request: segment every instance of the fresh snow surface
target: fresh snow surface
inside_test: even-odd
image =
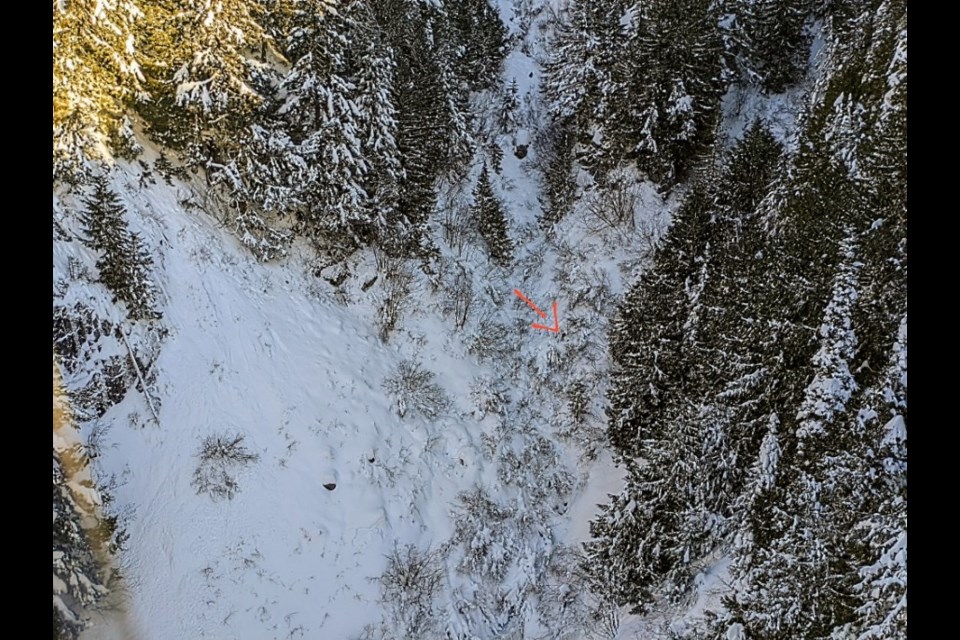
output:
[[[603,272],[617,294],[630,278],[623,279],[618,260],[629,265],[627,249],[599,253],[616,235],[587,237],[574,215],[562,241],[604,257],[589,266],[572,265],[541,240],[519,248],[517,280],[493,275],[490,297],[476,283],[477,305],[487,305],[515,330],[518,349],[508,375],[497,361],[482,362],[470,355],[465,347],[470,324],[461,331],[439,312],[444,291],[432,292],[418,280],[398,327],[385,344],[377,337],[378,286],[363,293],[358,285],[375,271],[369,253],[354,258],[349,301],[312,273],[299,255],[277,266],[255,263],[215,219],[184,209],[177,200],[177,189],[158,181],[144,189],[137,187],[136,168],[121,166],[113,185],[123,194],[132,227],[142,234],[155,256],[157,278],[163,287],[163,324],[169,329],[155,366],[159,396],[159,425],[154,421],[142,395],[135,390],[98,421],[108,428],[105,448],[96,463],[100,477],[116,474],[121,484],[113,492],[121,509],[130,509],[128,548],[120,559],[127,585],[122,612],[141,640],[182,640],[184,638],[354,638],[382,617],[378,578],[386,566],[386,557],[394,549],[411,543],[421,550],[438,548],[453,537],[452,512],[456,495],[479,484],[505,503],[517,504],[524,496],[513,489],[500,492],[496,458],[525,440],[505,441],[493,458],[482,450],[481,434],[494,435],[499,419],[478,414],[469,399],[470,384],[479,377],[508,380],[510,402],[532,405],[524,415],[538,418],[529,425],[558,446],[574,481],[573,508],[546,521],[553,542],[532,548],[545,557],[555,543],[582,541],[595,504],[617,490],[615,475],[580,500],[581,482],[603,472],[610,459],[580,464],[577,447],[556,436],[556,416],[562,403],[549,389],[538,393],[526,377],[556,376],[562,380],[569,372],[552,364],[557,345],[567,338],[528,328],[538,318],[511,293],[515,286],[545,308],[556,298],[560,309],[561,329],[578,326],[604,360],[594,365],[603,378],[607,321],[586,309],[569,309],[555,281],[558,271],[571,270],[585,278]],[[247,447],[260,459],[238,473],[239,491],[233,500],[214,501],[191,486],[201,438],[217,434],[243,434]],[[402,359],[414,358],[435,375],[453,406],[434,422],[409,412],[401,419],[384,384]],[[501,191],[516,235],[533,234],[537,191],[526,171],[507,148]],[[76,242],[57,245],[55,260],[69,254],[96,260]],[[602,427],[602,389],[593,398],[595,427]],[[488,268],[481,253],[469,257],[477,273]],[[109,628],[95,627],[84,638],[109,638]],[[461,585],[452,561],[451,584]]]

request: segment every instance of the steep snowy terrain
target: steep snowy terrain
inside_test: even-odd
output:
[[[544,240],[536,225],[539,209],[535,145],[522,161],[512,152],[543,123],[537,92],[539,66],[524,50],[538,51],[544,37],[536,21],[507,60],[503,81],[517,80],[523,107],[520,139],[502,138],[503,172],[493,182],[505,205],[518,259],[510,271],[494,268],[477,245],[449,246],[453,236],[436,229],[442,252],[436,273],[423,273],[416,262],[386,264],[370,251],[351,257],[338,287],[313,273],[305,250],[278,264],[260,264],[186,194],[197,187],[144,174],[144,164],[118,164],[111,182],[128,210],[128,222],[143,238],[154,259],[166,335],[123,329],[129,342],[103,337],[103,348],[123,358],[128,347],[151,354],[149,395],[133,390],[95,422],[100,441],[94,469],[100,478],[116,477],[115,508],[126,514],[130,537],[121,559],[125,582],[122,605],[84,637],[104,639],[121,620],[142,639],[225,638],[352,638],[450,631],[461,637],[588,637],[541,594],[577,588],[560,558],[584,538],[594,504],[616,488],[618,474],[605,454],[592,462],[602,432],[606,322],[614,299],[636,275],[652,238],[666,227],[670,206],[645,184],[633,187],[635,216],[633,227],[605,228],[588,214],[589,194],[554,236]],[[390,598],[379,578],[409,545],[429,556],[439,572],[432,593],[425,587],[424,620],[410,620],[412,603]],[[232,499],[199,492],[195,481],[204,438],[240,436],[251,461],[224,468],[237,485]],[[54,195],[55,216],[69,239],[55,243],[55,273],[64,278],[96,260],[76,239],[75,195]],[[392,393],[387,386],[404,362],[416,362],[433,377],[439,400],[418,409],[415,391]],[[80,300],[117,325],[125,325],[103,289],[72,286],[61,297],[65,307]],[[561,334],[530,329],[537,316],[512,293],[516,287],[543,308],[558,302]],[[461,327],[450,310],[453,292],[449,282],[465,273],[470,309]],[[382,339],[382,309],[397,298],[397,281],[404,282],[397,325]],[[463,212],[471,185],[446,191],[440,209]],[[588,406],[577,420],[570,418],[570,388],[579,382]],[[66,376],[68,385],[83,387],[84,371]]]
[[[92,462],[77,477],[91,475],[107,497],[102,512],[119,516],[129,536],[117,560],[124,580],[82,638],[139,640],[316,638],[353,639],[417,638],[578,640],[688,637],[708,611],[719,611],[733,579],[728,538],[706,556],[683,559],[693,585],[672,605],[661,597],[645,615],[632,615],[589,588],[580,553],[600,504],[622,490],[626,471],[617,467],[608,441],[609,325],[624,294],[642,274],[691,182],[680,182],[664,197],[634,169],[614,168],[600,186],[584,171],[577,172],[572,209],[548,230],[544,224],[547,130],[553,117],[540,90],[562,1],[499,0],[510,47],[497,88],[471,93],[473,159],[466,179],[440,183],[429,232],[438,255],[405,261],[368,247],[340,262],[321,263],[306,239],[297,239],[288,256],[266,264],[257,260],[225,221],[202,173],[170,172],[146,133],[140,159],[114,163],[108,180],[152,260],[160,318],[132,321],[104,284],[97,255],[84,240],[84,188],[54,190],[54,331],[59,369],[80,429],[55,434],[55,450],[83,436]],[[797,122],[817,78],[822,29],[816,26],[807,78],[771,95],[746,82],[733,84],[722,100],[718,147],[731,147],[759,116],[789,152],[798,149]],[[471,215],[476,186],[485,168],[506,214],[513,261],[500,267]],[[515,290],[547,311],[557,304],[560,334],[530,327],[541,320]],[[519,107],[509,128],[499,124],[505,89],[515,83]]]

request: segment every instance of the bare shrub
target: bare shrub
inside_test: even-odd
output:
[[[378,580],[381,584],[383,601],[390,619],[399,637],[410,638],[426,638],[435,626],[434,600],[439,591],[443,575],[441,562],[437,552],[420,551],[412,545],[408,545],[402,549],[396,549],[387,556],[387,568]]]
[[[589,618],[593,624],[590,629],[590,636],[599,640],[615,640],[619,636],[620,628],[619,607],[614,603],[605,599],[595,599],[589,610]]]
[[[96,421],[91,426],[86,438],[85,445],[86,457],[91,461],[98,460],[102,455],[103,451],[106,446],[106,437],[112,426],[111,424],[103,423]]]
[[[614,300],[609,276],[606,270],[592,266],[584,266],[580,258],[568,260],[564,259],[562,266],[565,268],[556,270],[567,274],[562,286],[567,308],[572,309],[584,307],[597,314],[605,316],[611,311],[610,307]]]
[[[503,414],[507,401],[507,389],[504,383],[498,379],[486,377],[481,377],[474,380],[470,388],[470,398],[476,410],[482,414],[491,413],[498,415]]]
[[[443,258],[439,261],[440,271],[438,282],[444,293],[441,299],[441,311],[448,316],[453,316],[455,327],[461,330],[465,325],[474,301],[474,295],[472,274],[468,266],[461,261]]]
[[[650,213],[650,215],[640,218],[635,225],[635,231],[638,235],[640,252],[640,257],[645,260],[652,258],[658,244],[665,232],[668,224],[668,217],[663,210],[655,210]]]
[[[587,208],[587,227],[592,232],[598,232],[605,228],[613,229],[619,233],[623,233],[626,226],[633,221],[634,215],[639,203],[639,197],[634,186],[629,184],[629,178],[618,174],[611,176],[608,183],[603,187],[599,187]]]
[[[386,342],[394,329],[399,318],[404,304],[410,292],[413,281],[413,276],[407,268],[405,262],[401,259],[387,256],[382,253],[376,253],[378,273],[383,274],[383,294],[380,301],[378,321],[379,336],[382,341]]]
[[[204,438],[198,454],[199,462],[193,476],[192,485],[198,494],[207,493],[216,501],[223,498],[232,499],[240,488],[236,477],[242,469],[258,460],[260,456],[251,452],[243,445],[244,435],[213,435]]]
[[[546,508],[550,505],[557,506],[567,499],[573,488],[574,479],[565,466],[560,449],[551,441],[535,433],[526,437],[522,449],[518,452],[516,447],[505,449],[498,460],[497,477],[501,485],[521,488],[533,498],[538,508]]]
[[[480,359],[491,360],[503,359],[514,352],[511,342],[511,332],[508,327],[495,321],[490,316],[480,320],[477,327],[467,341],[468,351]]]
[[[439,223],[443,240],[451,250],[451,255],[462,258],[469,247],[476,243],[477,234],[468,214],[468,209],[464,206],[448,206],[439,214]]]
[[[450,407],[450,401],[443,389],[433,381],[435,377],[433,373],[422,368],[420,364],[411,360],[404,360],[399,363],[396,373],[384,381],[384,387],[393,395],[398,415],[404,417],[410,408],[425,418],[432,420],[438,417]]]

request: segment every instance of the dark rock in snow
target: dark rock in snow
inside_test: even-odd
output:
[[[329,491],[333,491],[336,487],[336,483],[326,483],[322,485],[324,486],[323,487]]]

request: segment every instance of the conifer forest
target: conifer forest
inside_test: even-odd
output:
[[[905,0],[53,0],[53,638],[68,640],[896,640],[907,638],[907,11]]]

